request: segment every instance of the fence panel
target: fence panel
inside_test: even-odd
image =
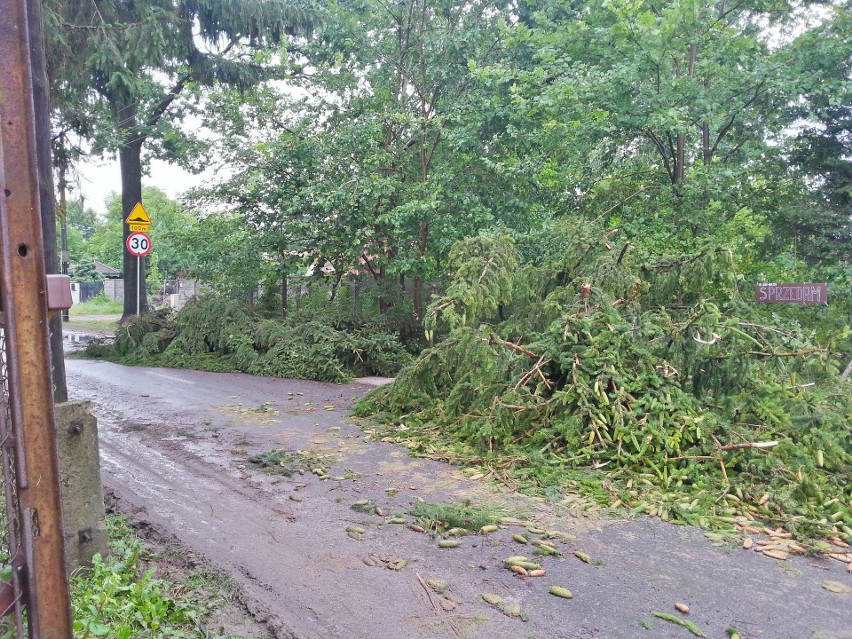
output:
[[[99,282],[95,283],[84,283],[80,284],[80,303],[84,302],[91,298],[95,297],[104,293],[104,286],[103,282]]]
[[[2,461],[3,505],[0,514],[1,525],[0,530],[0,596],[0,636],[4,636],[27,637],[25,618],[23,611],[24,585],[22,572],[26,563],[23,557],[19,506],[15,473],[15,440],[12,428],[9,405],[9,393],[6,340],[4,327],[0,325],[0,457]]]

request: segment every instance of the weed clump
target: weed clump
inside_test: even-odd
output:
[[[74,621],[74,635],[80,637],[113,637],[118,639],[192,636],[205,626],[205,617],[214,611],[221,598],[205,586],[189,592],[185,584],[178,584],[159,577],[149,563],[152,558],[123,519],[108,517],[107,523],[111,538],[110,543],[111,553],[109,557],[94,556],[91,570],[76,573],[70,578],[72,614]]]
[[[302,459],[289,453],[283,449],[273,449],[253,455],[247,459],[250,463],[263,469],[270,474],[279,474],[290,477],[301,470],[305,469],[306,465]]]
[[[461,529],[471,532],[477,532],[485,526],[500,520],[505,514],[494,510],[475,506],[469,501],[457,503],[432,503],[418,500],[406,513],[415,518],[424,529],[439,532],[455,529]]]

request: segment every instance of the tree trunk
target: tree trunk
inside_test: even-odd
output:
[[[390,308],[390,305],[386,299],[384,294],[380,291],[379,302],[380,314],[383,315],[387,313]],[[385,279],[385,266],[381,265],[378,272],[379,278],[378,276],[377,280],[380,286],[384,283]]]
[[[413,298],[415,320],[418,322],[422,321],[424,316],[423,291],[423,279],[421,274],[416,274],[414,282],[414,300]],[[421,221],[419,235],[419,254],[421,262],[425,262],[426,251],[428,246],[429,226],[428,222]]]
[[[423,281],[422,276],[418,274],[414,279],[413,301],[415,318],[416,321],[422,321],[423,317]]]
[[[686,133],[679,133],[676,139],[676,148],[675,153],[673,183],[678,186],[683,183],[685,172],[685,164],[686,160],[685,153]],[[690,47],[687,77],[691,79],[694,78],[698,47],[697,43],[693,43]]]
[[[122,195],[122,208],[123,236],[125,243],[130,233],[129,225],[124,222],[142,198],[142,177],[141,150],[144,139],[138,132],[135,105],[129,104],[117,108],[117,119],[121,125],[121,132],[125,142],[119,149]],[[143,259],[132,256],[124,247],[123,250],[124,306],[122,322],[130,317],[147,311],[146,279]]]
[[[63,274],[68,274],[69,266],[69,255],[67,237],[67,201],[66,197],[67,187],[67,166],[64,161],[59,168],[59,200],[57,214],[60,220],[61,238],[60,248],[61,252],[60,259],[60,272]],[[69,313],[67,309],[62,311],[62,321],[66,322],[69,321]]]
[[[285,271],[282,277],[281,290],[282,314],[282,318],[286,318],[288,310],[288,276]]]
[[[678,134],[676,141],[676,153],[674,161],[674,168],[673,183],[675,186],[682,184],[684,177],[685,147],[685,134]]]

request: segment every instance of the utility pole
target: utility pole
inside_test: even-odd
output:
[[[28,24],[28,46],[31,63],[32,96],[34,107],[38,171],[38,183],[45,266],[47,274],[59,274],[60,270],[56,247],[56,217],[51,156],[51,137],[49,95],[49,88],[46,69],[41,7],[41,2],[34,0],[26,0],[26,17]],[[54,402],[59,403],[67,401],[67,391],[62,330],[62,317],[57,312],[49,320]]]
[[[59,166],[59,201],[57,211],[58,216],[60,219],[61,241],[60,252],[61,250],[60,271],[63,275],[68,275],[69,265],[69,255],[67,237],[67,197],[66,199],[68,185],[67,180],[68,161],[63,156]],[[62,312],[62,321],[66,322],[69,321],[69,313],[67,309]],[[55,398],[58,403],[63,400]]]

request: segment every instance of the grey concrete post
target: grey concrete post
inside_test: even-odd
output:
[[[90,567],[93,556],[98,552],[103,556],[107,553],[108,545],[103,494],[100,471],[97,421],[91,410],[88,402],[73,401],[55,405],[55,412],[58,458],[61,482],[61,498],[64,528],[66,561],[69,573],[78,568]]]

